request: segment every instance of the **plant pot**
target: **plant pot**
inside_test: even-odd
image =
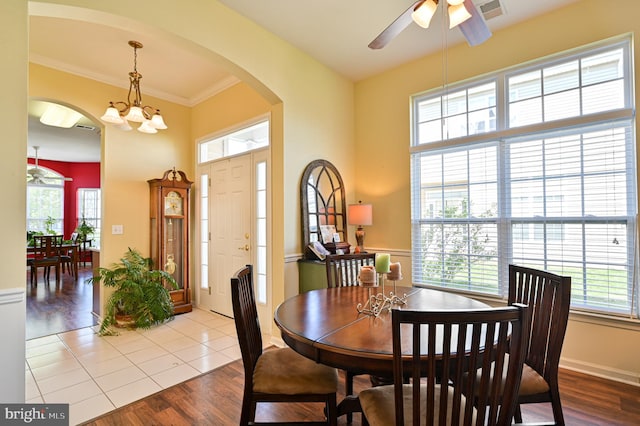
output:
[[[135,326],[135,322],[132,316],[130,315],[126,315],[116,314],[115,317],[115,326],[119,328],[134,328]]]

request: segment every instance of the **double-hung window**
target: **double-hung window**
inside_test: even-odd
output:
[[[637,317],[636,239],[637,185],[631,43],[626,37],[484,76],[480,79],[414,96],[412,100],[412,139],[411,156],[413,281],[419,285],[429,285],[505,298],[508,290],[508,264],[513,263],[572,276],[571,308]]]

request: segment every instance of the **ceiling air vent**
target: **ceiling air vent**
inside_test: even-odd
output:
[[[93,131],[97,128],[95,126],[91,126],[79,124],[78,123],[75,127],[80,129],[91,130],[89,131]]]
[[[499,0],[492,0],[479,5],[481,11],[485,20],[488,20],[500,16],[504,14],[504,9],[502,5]]]

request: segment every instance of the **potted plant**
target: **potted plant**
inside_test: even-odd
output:
[[[78,235],[78,242],[82,242],[87,240],[87,236],[93,234],[95,230],[94,227],[87,223],[84,217],[83,216],[81,222],[78,226],[75,230],[75,231]]]
[[[50,216],[48,216],[44,223],[46,232],[49,235],[55,235],[56,233],[54,226],[56,224],[56,220],[54,219]]]
[[[168,288],[177,289],[178,285],[173,277],[165,271],[152,269],[153,265],[152,259],[143,257],[137,250],[129,248],[120,261],[109,268],[97,268],[95,277],[87,281],[91,283],[95,279],[99,280],[104,286],[116,289],[108,298],[99,332],[100,335],[107,335],[116,334],[111,326],[133,328],[149,328],[174,317],[174,308]]]

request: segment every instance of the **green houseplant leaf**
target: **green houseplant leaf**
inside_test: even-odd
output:
[[[116,334],[111,326],[117,326],[119,318],[128,318],[131,322],[129,326],[133,328],[149,328],[174,317],[174,307],[170,295],[169,289],[179,289],[175,280],[168,272],[153,269],[152,259],[143,257],[138,250],[129,248],[120,261],[109,268],[98,268],[96,276],[88,281],[97,279],[106,287],[116,288],[106,302],[105,310],[99,332],[102,335]]]

